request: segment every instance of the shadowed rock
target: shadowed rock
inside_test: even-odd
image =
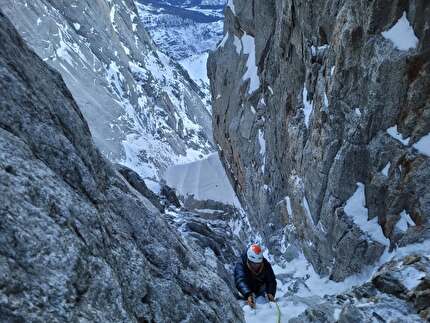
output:
[[[115,171],[113,166],[95,148],[86,122],[59,74],[47,66],[38,56],[28,49],[9,21],[0,12],[0,284],[0,321],[5,322],[65,322],[82,321],[105,322],[172,322],[176,321],[197,322],[243,322],[242,312],[223,280],[206,265],[202,250],[192,243],[185,244],[181,237],[163,220],[154,206]]]

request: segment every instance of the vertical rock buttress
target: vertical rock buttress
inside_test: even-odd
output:
[[[208,68],[213,99],[213,114],[214,136],[220,150],[220,155],[235,190],[250,215],[251,223],[262,232],[267,242],[275,248],[280,234],[286,236],[286,246],[300,247],[318,272],[336,280],[341,280],[375,262],[387,248],[418,242],[429,237],[430,193],[430,62],[430,5],[425,1],[338,1],[328,0],[310,1],[278,0],[256,1],[234,0],[227,5],[223,40],[209,57]]]

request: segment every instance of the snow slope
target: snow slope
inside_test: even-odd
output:
[[[180,165],[176,165],[168,168],[164,176],[169,186],[174,187],[179,194],[184,196],[193,195],[196,200],[212,200],[235,206],[240,208],[240,204],[236,196],[226,175],[223,167],[217,153],[215,153],[204,159],[190,163]]]

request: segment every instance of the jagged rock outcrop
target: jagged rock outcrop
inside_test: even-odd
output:
[[[230,288],[231,292],[239,297],[233,278],[234,267],[236,263],[240,258],[242,252],[250,241],[252,237],[250,228],[247,224],[246,217],[244,213],[233,206],[210,200],[195,200],[192,196],[188,196],[184,201],[184,205],[180,210],[171,208],[167,209],[164,215],[168,222],[175,226],[182,235],[186,241],[192,241],[201,247],[205,252],[206,263],[227,283]]]
[[[272,0],[262,1],[230,0],[226,10],[224,39],[209,59],[208,65],[213,101],[214,137],[221,150],[220,155],[235,190],[249,213],[251,223],[265,234],[266,241],[275,245],[280,239],[270,239],[286,233],[288,246],[295,244],[299,246],[318,272],[339,281],[375,262],[387,248],[430,239],[429,219],[430,211],[430,53],[429,2],[422,0],[396,1],[321,0],[317,1]]]
[[[61,74],[88,123],[97,147],[112,161],[122,163],[134,169],[143,177],[156,177],[172,164],[195,160],[196,156],[213,152],[211,118],[207,105],[201,101],[206,97],[181,66],[159,51],[144,28],[133,0],[52,0],[18,1],[0,0],[0,7],[30,46],[40,57]]]
[[[80,321],[103,322],[237,322],[243,320],[241,311],[226,284],[205,262],[203,251],[196,245],[185,241],[162,218],[155,207],[128,182],[94,146],[87,123],[61,77],[28,48],[4,15],[0,14],[0,159],[0,322],[69,322]]]

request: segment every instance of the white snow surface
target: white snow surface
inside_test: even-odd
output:
[[[234,191],[226,175],[223,167],[217,153],[209,155],[207,158],[187,164],[173,166],[167,169],[164,177],[168,185],[176,189],[179,194],[184,196],[193,195],[195,199],[202,200],[213,200],[240,207],[240,204]]]
[[[393,138],[397,140],[402,143],[402,144],[406,146],[409,144],[410,138],[403,139],[403,135],[398,132],[397,125],[394,126],[387,129],[387,133]]]
[[[413,145],[413,147],[419,151],[420,153],[429,157],[430,157],[430,133],[421,138],[418,142]]]
[[[194,56],[191,56],[179,61],[179,62],[187,71],[192,79],[198,84],[201,82],[203,82],[209,86],[209,79],[208,79],[206,66],[209,54],[208,51]]]
[[[357,183],[357,188],[355,192],[348,200],[344,209],[345,213],[352,218],[353,222],[360,228],[363,233],[369,236],[372,240],[380,243],[387,246],[389,245],[389,240],[385,237],[379,224],[378,223],[378,218],[376,217],[370,220],[368,218],[368,210],[365,206],[365,186],[361,183]]]
[[[391,41],[397,49],[404,51],[411,49],[415,49],[417,47],[419,40],[416,35],[414,31],[412,26],[408,20],[405,12],[404,11],[402,17],[397,21],[395,25],[388,30],[384,32],[382,32],[382,36],[386,39]]]
[[[426,276],[424,275],[426,274],[410,266],[408,266],[401,271],[402,279],[401,281],[404,286],[410,290],[411,290],[418,286],[422,277]]]

